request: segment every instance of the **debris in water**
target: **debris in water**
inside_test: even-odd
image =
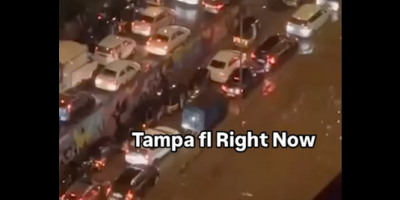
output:
[[[249,197],[253,197],[253,194],[252,194],[248,192],[243,192],[242,195],[243,196]]]

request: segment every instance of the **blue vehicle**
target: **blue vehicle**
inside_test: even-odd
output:
[[[184,107],[182,114],[182,121],[181,125],[183,129],[186,133],[198,134],[204,130],[210,130],[216,125],[222,121],[226,117],[228,110],[228,99],[222,94],[212,90],[209,90],[202,93],[195,99]]]

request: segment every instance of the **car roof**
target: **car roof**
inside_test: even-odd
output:
[[[155,7],[151,6],[146,8],[145,8],[142,13],[144,15],[148,16],[155,17],[159,15],[165,11],[165,9],[160,7]]]
[[[292,17],[300,20],[307,20],[311,18],[314,14],[321,10],[320,6],[319,6],[315,4],[303,4],[292,16]]]
[[[124,69],[128,66],[136,65],[135,64],[135,62],[127,60],[116,60],[106,65],[105,69],[107,69],[113,71],[118,72]],[[140,67],[139,63],[138,66]]]
[[[180,27],[175,25],[170,25],[172,26],[167,26],[160,28],[157,32],[157,34],[162,35],[169,37],[173,34],[177,32],[179,29],[180,31]]]
[[[220,51],[215,55],[213,59],[220,61],[227,62],[229,62],[232,57],[238,56],[238,52],[234,50],[222,50]]]
[[[88,50],[87,46],[73,41],[64,40],[60,40],[62,41],[59,41],[59,63],[64,64],[84,52],[88,51]]]
[[[99,45],[107,48],[113,48],[119,44],[122,43],[122,37],[114,35],[108,35],[108,36],[104,38],[104,39],[100,41]]]

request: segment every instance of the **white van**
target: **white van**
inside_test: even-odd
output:
[[[73,41],[60,40],[59,43],[59,91],[60,93],[79,84],[82,81],[91,78],[94,70],[97,68],[98,63],[91,60],[91,55],[88,50],[87,46]]]
[[[304,4],[294,13],[289,21],[286,26],[286,30],[288,34],[292,34],[301,37],[305,38],[309,37],[324,24],[329,18],[330,14],[328,10],[323,9],[319,6],[315,4]]]

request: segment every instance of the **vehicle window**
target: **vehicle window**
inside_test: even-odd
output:
[[[303,20],[292,17],[289,21],[290,23],[298,25],[303,26],[307,25],[308,22],[305,20]]]
[[[270,37],[266,40],[265,41],[262,45],[261,48],[262,48],[261,50],[265,49],[269,49],[273,47],[279,43],[280,41],[280,40],[279,36],[275,35],[277,36],[272,36]]]
[[[229,66],[231,66],[235,64],[239,59],[238,57],[233,57],[229,62]]]
[[[157,40],[159,42],[168,42],[169,41],[169,37],[165,36],[166,35],[157,34],[153,39]]]
[[[119,77],[121,77],[125,75],[126,74],[125,70],[123,70],[119,73]]]
[[[103,53],[109,54],[109,52],[110,54],[112,50],[113,49],[109,48],[99,45],[98,47],[97,45],[96,51]]]
[[[141,173],[140,175],[139,173],[139,177],[138,175],[134,180],[133,186],[136,187],[140,186],[143,182],[145,179],[145,173]]]
[[[155,19],[155,18],[149,16],[143,15],[142,15],[139,17],[139,21],[145,22],[148,23],[153,23]]]
[[[128,65],[125,69],[127,73],[131,71],[133,71],[133,67],[129,66]]]
[[[156,21],[159,21],[165,18],[166,15],[164,14],[166,13],[162,13],[156,17]]]
[[[103,75],[109,77],[116,77],[116,72],[109,69],[103,69],[101,73],[101,75]]]
[[[210,66],[218,69],[224,69],[226,64],[225,62],[220,61],[216,60],[212,60],[210,64]]]
[[[176,37],[178,37],[184,34],[185,33],[181,31],[177,31],[176,33]]]
[[[175,32],[174,34],[171,35],[171,41],[175,40],[176,36],[177,36]]]
[[[312,16],[308,21],[309,22],[313,22],[319,18],[323,13],[323,11],[321,10],[319,11]]]

